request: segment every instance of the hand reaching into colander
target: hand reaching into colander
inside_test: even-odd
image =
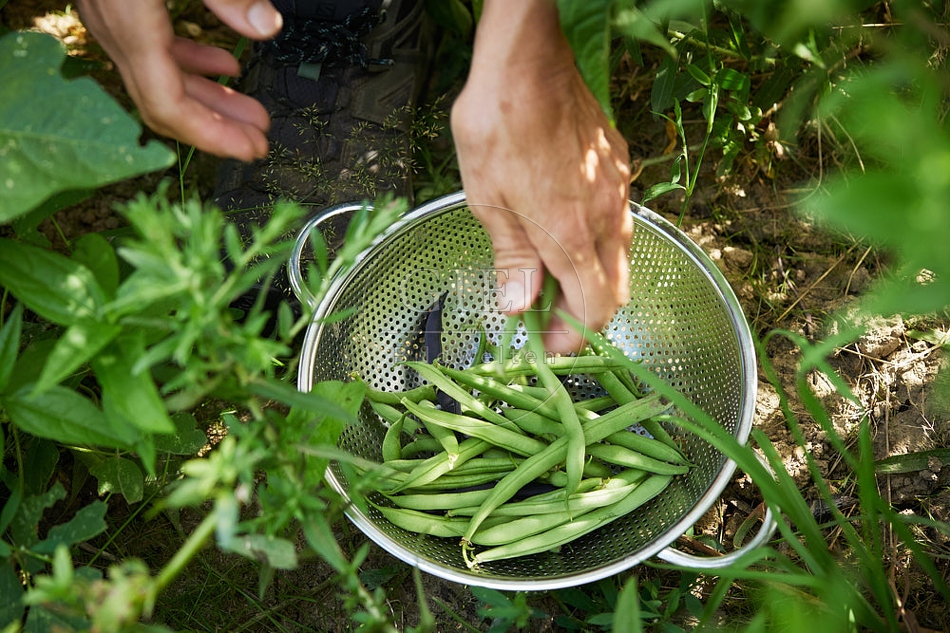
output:
[[[491,235],[498,272],[499,309],[514,315],[529,307],[540,290],[545,271],[557,278],[561,290],[555,305],[598,331],[629,298],[627,255],[632,229],[628,198],[630,174],[628,148],[620,133],[612,127],[575,67],[573,54],[560,29],[555,2],[551,0],[526,0],[515,3],[487,0],[480,21],[469,80],[453,107],[452,124],[464,188],[473,212]],[[554,319],[544,339],[548,351],[571,352],[583,347],[583,337],[560,320]]]

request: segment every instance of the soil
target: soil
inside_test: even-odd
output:
[[[859,299],[885,265],[887,257],[843,236],[828,234],[793,214],[795,199],[808,192],[808,183],[818,171],[816,139],[804,137],[798,147],[771,151],[775,170],[763,170],[761,161],[737,162],[728,177],[717,177],[709,159],[681,223],[684,230],[720,267],[734,289],[757,336],[766,340],[760,371],[754,424],[770,439],[808,500],[815,499],[815,512],[822,512],[805,457],[811,455],[846,515],[855,503],[854,479],[828,440],[828,434],[793,394],[788,403],[800,422],[805,443],[795,441],[782,409],[780,393],[795,394],[801,351],[787,336],[766,336],[778,328],[814,343],[835,330],[831,316],[854,320]],[[858,425],[865,416],[872,428],[875,459],[950,446],[950,404],[941,394],[936,376],[944,361],[939,336],[948,334],[947,324],[934,318],[905,319],[895,317],[864,319],[865,335],[832,353],[830,365],[852,389],[854,401],[840,397],[827,375],[810,371],[805,379],[832,414],[830,423],[849,446],[855,442]],[[217,622],[248,621],[248,630],[328,630],[349,625],[328,570],[313,564],[288,576],[280,575],[259,600],[253,573],[244,586],[214,597],[214,608],[223,611]],[[18,1],[2,6],[2,23],[9,27],[41,29],[65,41],[71,53],[97,63],[92,75],[127,108],[133,108],[113,67],[71,11],[62,14],[63,5],[51,0]],[[140,190],[153,191],[162,177],[178,178],[178,168],[101,189],[86,201],[58,213],[41,228],[54,245],[91,231],[111,230],[120,225],[113,205]],[[950,522],[950,465],[933,458],[923,468],[879,477],[880,490],[898,511]],[[708,541],[730,543],[737,529],[762,501],[753,483],[740,473],[696,528],[693,538],[681,542],[682,546],[703,552]],[[617,119],[637,122],[624,127],[635,160],[663,155],[670,139],[666,124],[646,114],[652,75],[631,70],[623,92],[626,102]],[[923,629],[945,630],[950,612],[905,554],[888,541],[885,551],[893,566],[896,590],[904,599],[905,623],[915,622]],[[409,568],[374,548],[365,566],[367,577],[386,586],[399,626],[410,625],[415,612],[416,597]],[[463,628],[446,615],[450,609],[471,625],[484,626],[468,589],[425,576],[426,595],[444,631]],[[180,32],[200,40],[229,46],[235,37],[197,3],[180,3],[184,8],[175,25]],[[213,187],[215,158],[198,154],[188,172],[186,188],[206,198]],[[648,161],[634,183],[633,198],[638,199],[646,185],[668,179],[670,164]],[[925,549],[942,554],[936,562],[947,576],[948,536],[920,529],[918,536]],[[671,195],[653,201],[650,206],[673,222],[679,219],[681,202]],[[242,576],[231,568],[238,562],[210,558],[201,564],[228,574],[233,584]],[[540,597],[531,604],[550,614],[559,610],[549,598]],[[532,630],[555,630],[551,620],[533,620]],[[360,542],[352,527],[342,526],[344,541]],[[772,366],[778,385],[772,385],[763,367]],[[662,572],[645,568],[643,574],[662,578]],[[252,612],[267,613],[267,621],[256,620]],[[165,599],[176,600],[174,586]]]

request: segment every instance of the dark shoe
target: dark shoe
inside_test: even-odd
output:
[[[313,207],[314,213],[339,202],[373,199],[388,192],[398,196],[411,197],[411,157],[409,127],[412,110],[422,92],[431,58],[431,35],[422,0],[383,0],[379,9],[366,8],[339,19],[326,19],[290,9],[287,2],[274,2],[284,17],[284,30],[272,41],[258,45],[236,88],[260,100],[273,118],[269,138],[271,148],[267,157],[249,164],[227,159],[221,163],[214,199],[246,236],[251,225],[267,223],[273,203],[282,198]],[[273,280],[279,298],[292,298],[286,279]],[[246,305],[235,306],[247,310],[255,297],[247,297]],[[318,14],[321,3],[311,3]]]

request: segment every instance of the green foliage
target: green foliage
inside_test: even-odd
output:
[[[366,591],[359,582],[358,559],[351,563],[332,537],[297,538],[302,525],[328,525],[327,518],[341,516],[338,499],[321,485],[326,461],[310,457],[310,452],[334,447],[344,426],[353,420],[363,395],[363,383],[319,383],[309,394],[296,391],[282,371],[294,340],[309,323],[308,314],[296,316],[284,305],[273,316],[264,310],[262,298],[238,321],[231,303],[271,277],[291,250],[283,239],[301,219],[303,210],[294,205],[277,204],[269,221],[243,242],[219,210],[192,200],[170,204],[162,186],[153,196],[138,195],[119,210],[131,226],[127,236],[114,242],[92,234],[76,240],[65,255],[34,243],[31,235],[0,240],[0,307],[13,306],[0,325],[0,446],[6,458],[0,472],[5,499],[0,515],[0,586],[4,591],[4,622],[23,621],[25,630],[72,629],[126,630],[151,613],[156,598],[212,537],[221,549],[262,563],[262,588],[277,570],[298,566],[298,542],[309,542],[313,552],[334,561],[360,620],[385,628],[388,618],[380,594]],[[103,572],[76,559],[75,546],[97,540],[105,531],[108,499],[118,496],[131,506],[172,513],[210,503],[211,512],[156,574],[142,560],[122,560]],[[10,58],[26,65],[45,60],[42,78],[22,86],[49,93],[49,105],[64,117],[56,129],[76,126],[109,141],[93,123],[56,100],[97,94],[90,84],[64,83],[53,71],[63,52],[49,47],[51,40],[30,34],[3,40],[29,47]],[[357,213],[347,231],[345,244],[331,261],[319,234],[312,237],[317,254],[310,291],[320,297],[335,273],[352,264],[360,251],[405,208],[384,200],[374,212]],[[229,434],[206,458],[193,459],[208,443],[204,427],[187,409],[214,396],[233,410],[219,415]],[[129,159],[127,171],[116,172],[107,160],[93,165],[96,178],[80,176],[68,186],[88,187],[165,163],[147,161],[157,150],[146,148]],[[10,184],[10,200],[23,200],[23,214],[40,201],[34,181],[23,178]],[[89,478],[102,499],[83,503],[80,489]],[[51,476],[73,464],[69,491]],[[102,115],[98,95],[83,112]],[[34,126],[48,119],[42,110],[21,108],[38,116]],[[247,516],[251,502],[261,510],[260,516]],[[22,211],[2,216],[8,222]],[[29,580],[25,593],[19,577]]]
[[[173,156],[159,144],[139,145],[136,123],[88,80],[63,78],[63,51],[50,37],[14,32],[0,39],[0,71],[5,97],[0,107],[0,223],[13,223],[17,237],[0,239],[0,591],[0,626],[22,623],[24,630],[167,630],[145,623],[158,597],[212,540],[221,550],[259,562],[261,590],[277,574],[316,554],[329,564],[354,625],[376,630],[394,630],[385,591],[361,572],[369,548],[348,553],[335,536],[334,524],[343,513],[339,499],[321,483],[328,458],[362,398],[360,383],[326,383],[300,394],[290,381],[294,340],[309,322],[285,307],[269,315],[260,302],[238,321],[230,303],[276,272],[290,251],[281,239],[303,215],[294,205],[277,205],[272,219],[244,244],[220,212],[195,200],[169,204],[163,191],[128,201],[121,209],[131,233],[120,241],[89,234],[55,253],[32,230],[50,213],[108,182],[168,166]],[[889,3],[901,28],[874,31],[859,26],[867,1],[624,0],[558,1],[561,21],[588,84],[606,112],[612,110],[612,63],[624,54],[656,71],[650,106],[677,134],[669,178],[647,190],[647,199],[679,191],[688,206],[704,159],[716,150],[719,175],[727,175],[744,156],[769,178],[778,160],[816,130],[832,131],[849,140],[834,147],[843,171],[825,179],[801,207],[813,218],[893,252],[898,264],[864,306],[874,312],[944,311],[950,294],[946,200],[950,199],[950,141],[946,130],[947,71],[936,3],[904,1]],[[812,372],[824,373],[844,397],[850,392],[825,359],[856,334],[851,328],[820,344],[780,331],[803,351],[795,395],[805,410],[794,408],[760,345],[759,354],[795,441],[804,446],[803,422],[821,425],[860,498],[856,518],[836,511],[831,488],[808,451],[804,454],[815,491],[832,510],[831,523],[818,522],[769,439],[756,430],[753,437],[772,471],[684,400],[679,403],[694,419],[684,423],[748,472],[780,519],[781,546],[750,552],[719,576],[701,604],[693,594],[696,574],[685,570],[670,587],[644,577],[616,578],[550,594],[563,610],[554,621],[567,630],[680,630],[686,614],[701,628],[714,629],[730,592],[741,591],[750,607],[739,630],[895,630],[899,625],[880,526],[884,526],[946,601],[950,588],[911,529],[923,527],[947,535],[947,523],[898,513],[877,490],[875,474],[913,469],[944,451],[874,462],[867,423],[848,444],[836,431],[825,406],[809,385]],[[107,520],[119,500],[138,516],[197,514],[199,524],[157,564],[129,558],[104,566],[78,550],[104,552],[124,531]],[[358,214],[335,260],[318,234],[313,237],[314,262],[308,277],[316,297],[403,208],[383,203],[377,212]],[[492,630],[526,629],[543,616],[530,595],[473,589]],[[480,2],[428,2],[456,48],[445,76],[460,77]],[[423,154],[431,196],[455,183],[449,160]],[[204,456],[210,422],[226,428],[227,436]],[[422,631],[434,627],[417,577]],[[849,556],[841,560],[827,546],[831,527]],[[197,417],[191,409],[210,400],[215,406]],[[71,472],[69,488],[54,473]]]
[[[0,104],[0,171],[4,204],[0,210],[0,222],[8,222],[26,213],[55,193],[73,189],[87,189],[169,166],[174,160],[173,154],[164,146],[155,142],[140,147],[138,140],[140,128],[129,115],[88,78],[65,81],[58,71],[66,55],[62,46],[50,36],[34,33],[10,33],[0,38],[0,85],[4,85],[4,98]]]
[[[491,621],[489,632],[502,632],[514,629],[522,630],[528,627],[531,619],[544,617],[544,614],[528,605],[526,593],[518,592],[510,595],[494,589],[479,587],[472,587],[472,593],[479,602],[478,612],[480,616]]]
[[[558,9],[562,28],[576,56],[578,67],[585,79],[590,90],[606,112],[611,114],[608,66],[610,47],[610,14],[614,0],[591,0],[584,2],[578,2],[571,0],[558,0]]]
[[[944,120],[945,104],[942,99],[948,74],[936,72],[920,59],[900,59],[880,68],[853,75],[824,101],[822,116],[836,116],[849,131],[863,154],[866,167],[858,173],[842,173],[831,178],[827,184],[828,195],[809,199],[801,205],[807,213],[826,224],[848,231],[894,253],[900,263],[891,278],[882,284],[866,307],[873,313],[925,313],[944,309],[950,296],[950,254],[946,248],[950,235],[946,214],[950,185],[950,137]]]

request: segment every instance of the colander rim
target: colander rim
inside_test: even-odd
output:
[[[353,504],[348,504],[345,513],[348,519],[370,539],[383,549],[400,560],[441,578],[458,583],[501,590],[542,591],[561,589],[591,582],[623,572],[666,549],[700,519],[718,499],[730,480],[736,468],[734,460],[726,459],[714,479],[690,510],[633,555],[581,571],[543,577],[521,578],[501,577],[443,565],[420,556],[391,538]],[[737,297],[723,274],[706,253],[682,231],[659,214],[635,202],[630,201],[631,212],[675,242],[692,260],[718,291],[738,339],[742,377],[742,402],[734,436],[741,444],[746,444],[751,433],[757,388],[755,351],[749,326]],[[300,353],[297,386],[300,391],[309,392],[313,386],[314,363],[323,328],[321,321],[330,314],[341,291],[352,278],[357,275],[373,254],[418,223],[440,214],[455,211],[467,205],[465,191],[459,191],[430,201],[407,213],[377,238],[356,258],[357,264],[332,280],[324,298],[315,305],[312,321],[307,329]],[[349,501],[349,495],[328,467],[325,480],[344,500]],[[337,206],[327,210],[322,217],[328,217],[339,213],[345,208],[360,208],[351,204]],[[307,238],[302,232],[297,242]]]

